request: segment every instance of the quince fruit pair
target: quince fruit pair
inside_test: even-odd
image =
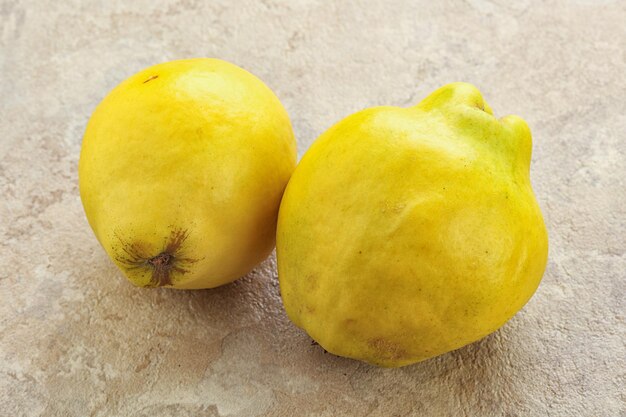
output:
[[[314,143],[296,169],[295,140],[287,114],[274,94],[258,78],[229,63],[213,59],[193,59],[160,64],[136,74],[115,88],[96,109],[85,132],[79,167],[81,197],[90,224],[104,249],[135,286],[209,289],[241,277],[269,254],[276,239],[279,280],[285,308],[292,321],[330,352],[384,366],[404,366],[460,347],[495,331],[527,302],[538,286],[547,260],[547,233],[529,181],[531,138],[526,122],[514,115],[496,119],[476,88],[466,83],[448,84],[412,108],[378,107],[361,111],[335,124]]]

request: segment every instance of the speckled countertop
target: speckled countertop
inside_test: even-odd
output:
[[[626,170],[626,3],[618,1],[408,1],[224,1],[166,0],[57,2],[1,0],[0,9],[0,416],[625,416]],[[532,301],[500,331],[473,345],[420,364],[396,370],[380,369],[325,353],[286,319],[279,296],[274,257],[234,284],[214,290],[187,292],[136,289],[124,280],[97,243],[84,218],[78,194],[76,168],[83,129],[97,102],[118,82],[142,68],[161,61],[194,56],[222,57],[252,71],[274,89],[291,115],[301,155],[319,133],[344,116],[371,105],[411,105],[440,85],[459,79],[477,84],[497,114],[520,113],[535,132],[532,178],[551,235],[550,261],[542,284]]]

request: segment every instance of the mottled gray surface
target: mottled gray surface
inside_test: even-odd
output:
[[[626,3],[617,1],[378,1],[196,1],[192,0],[88,1],[0,1],[0,415],[9,416],[463,416],[626,416],[625,398],[626,144]],[[84,218],[77,190],[77,162],[83,129],[94,106],[116,84],[139,69],[161,61],[194,56],[219,57],[237,63],[266,81],[281,99],[292,117],[301,155],[319,133],[344,116],[371,105],[411,105],[443,83],[460,80],[476,83],[498,115],[517,113],[526,118],[534,131],[533,181],[550,233],[550,261],[542,284],[532,301],[500,331],[473,345],[435,359],[402,369],[386,370],[325,354],[287,320],[280,302],[273,258],[234,284],[214,290],[186,292],[135,289],[123,279],[97,243]]]

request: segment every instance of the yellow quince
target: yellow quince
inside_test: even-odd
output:
[[[80,194],[89,223],[106,252],[134,285],[147,287],[208,288],[227,283],[245,274],[270,253],[274,246],[277,215],[281,198],[296,161],[295,139],[287,113],[273,92],[256,77],[235,65],[216,59],[190,59],[163,63],[143,70],[121,83],[100,103],[90,119],[84,135],[79,165]]]
[[[531,134],[527,124],[517,115],[496,119],[478,90],[468,83],[455,83],[443,86],[413,108],[376,107],[348,116],[320,136],[301,160],[288,185],[280,207],[277,237],[277,258],[281,294],[288,317],[329,352],[387,367],[403,366],[454,350],[494,332],[523,307],[537,289],[546,265],[548,248],[547,232],[530,184]]]

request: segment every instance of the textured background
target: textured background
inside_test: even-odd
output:
[[[626,170],[626,3],[617,1],[388,1],[208,1],[178,0],[29,2],[0,0],[0,416],[426,416],[625,416]],[[105,93],[132,73],[157,62],[192,56],[215,56],[237,63],[263,79],[278,94],[292,117],[301,155],[321,131],[348,114],[371,105],[411,105],[445,82],[461,80],[476,83],[498,115],[520,113],[534,129],[534,147],[532,179],[551,235],[550,261],[540,289],[523,311],[496,333],[479,342],[446,355],[403,369],[385,370],[326,354],[288,321],[281,307],[273,257],[237,283],[214,290],[187,292],[136,289],[125,281],[99,247],[83,216],[77,188],[77,162],[83,129],[92,110]]]

